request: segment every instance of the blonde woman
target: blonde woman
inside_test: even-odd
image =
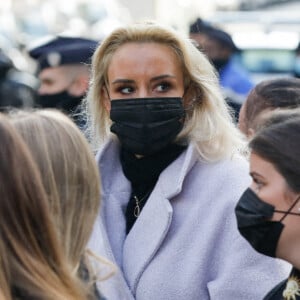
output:
[[[2,144],[0,148],[0,189],[1,193],[0,202],[0,299],[10,300],[17,299],[29,299],[62,300],[69,299],[78,300],[87,299],[86,292],[76,277],[72,275],[71,268],[66,259],[59,242],[53,222],[49,213],[49,205],[42,184],[38,170],[24,142],[6,118],[0,115],[0,138]]]
[[[87,97],[91,126],[91,135],[94,145],[102,145],[97,157],[98,165],[102,175],[102,193],[103,209],[97,220],[98,227],[94,230],[90,243],[95,252],[113,261],[119,268],[118,276],[100,286],[106,290],[108,299],[173,299],[239,299],[248,300],[259,299],[275,282],[286,274],[283,266],[255,253],[240,236],[236,228],[234,206],[250,180],[247,174],[247,162],[238,154],[243,148],[243,142],[235,126],[219,88],[218,81],[213,68],[203,54],[196,49],[190,41],[179,36],[177,32],[152,23],[131,25],[114,31],[100,44],[93,57],[91,85]]]
[[[86,248],[99,208],[100,202],[100,180],[93,154],[87,142],[81,132],[69,118],[59,111],[43,110],[30,111],[32,112],[18,111],[10,115],[13,125],[21,135],[29,148],[34,159],[37,164],[42,175],[42,182],[47,194],[59,237],[62,242],[64,251],[69,263],[72,267],[74,273],[78,273],[80,277],[86,281],[90,281],[92,275],[88,268],[89,260]],[[99,274],[101,278],[105,274]]]

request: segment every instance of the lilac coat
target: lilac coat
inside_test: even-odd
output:
[[[248,166],[245,160],[239,157],[215,163],[202,163],[194,146],[190,145],[186,151],[162,172],[154,189],[136,222],[127,236],[125,232],[125,219],[124,214],[130,194],[130,184],[123,174],[120,163],[118,144],[112,139],[97,156],[102,179],[102,207],[90,241],[89,246],[97,255],[103,256],[115,263],[119,268],[119,272],[112,278],[99,283],[99,289],[108,300],[134,299],[141,300],[180,300],[184,299],[241,300],[260,300],[277,283],[288,276],[289,264],[257,254],[238,233],[234,210],[235,205],[243,191],[249,186]]]

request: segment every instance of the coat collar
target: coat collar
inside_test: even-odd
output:
[[[104,221],[111,248],[117,263],[121,268],[134,295],[138,282],[143,272],[160,247],[167,235],[172,220],[173,210],[170,201],[175,196],[180,193],[186,175],[199,158],[196,148],[191,145],[172,163],[162,172],[156,185],[145,205],[140,215],[128,235],[126,237],[125,228],[126,224],[124,215],[127,203],[130,196],[130,184],[123,174],[119,158],[119,144],[112,138],[97,157],[98,162],[101,172],[103,195],[106,202],[102,206],[102,216]]]
[[[112,136],[109,140],[97,154],[96,157],[101,174],[102,187],[105,193],[111,190],[113,185],[121,192],[130,192],[128,189],[129,182],[123,174],[119,156],[120,146],[116,138]],[[160,174],[159,182],[163,180],[162,191],[167,198],[177,194],[181,191],[183,182],[186,175],[193,166],[198,159],[199,161],[199,153],[193,143],[190,143],[186,150]],[[122,173],[119,179],[125,184],[119,186],[112,181],[112,175],[121,172]],[[169,173],[177,174],[177,177],[169,176]],[[108,176],[104,175],[108,174]]]

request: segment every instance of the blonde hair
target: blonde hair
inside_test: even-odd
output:
[[[11,287],[10,286],[10,282],[8,282],[8,277],[11,277],[9,273],[9,264],[7,260],[7,258],[5,254],[5,250],[0,240],[0,300],[9,300],[11,299],[11,295],[10,291]]]
[[[67,258],[72,266],[76,270],[83,255],[93,227],[94,222],[99,211],[100,199],[100,181],[99,174],[93,154],[86,140],[81,132],[71,120],[61,112],[53,110],[37,110],[29,112],[22,111],[14,112],[11,116],[12,122],[27,144],[39,168],[42,175],[42,181],[48,197],[55,224]]]
[[[93,146],[97,147],[102,143],[106,141],[109,135],[109,128],[111,124],[108,113],[104,106],[104,100],[100,92],[108,85],[108,79],[107,75],[109,66],[114,54],[118,48],[127,43],[157,43],[165,45],[171,48],[177,56],[181,64],[184,77],[184,83],[185,93],[184,100],[188,103],[186,107],[186,115],[184,127],[178,137],[178,140],[186,140],[195,144],[200,154],[204,160],[213,161],[230,156],[236,151],[244,148],[244,142],[240,133],[233,122],[228,106],[223,98],[215,71],[203,53],[198,50],[189,39],[183,38],[174,30],[152,23],[147,22],[142,24],[136,24],[126,27],[117,29],[110,34],[100,45],[96,50],[93,56],[92,65],[92,74],[88,93],[85,102],[89,119],[89,133]]]
[[[60,300],[71,299],[76,300],[87,299],[87,293],[77,278],[72,276],[69,265],[66,260],[57,237],[56,231],[49,210],[47,198],[40,179],[40,175],[27,147],[20,136],[6,118],[0,115],[0,139],[3,144],[0,148],[0,189],[1,193],[0,206],[0,278],[1,282],[0,297],[8,300],[17,298],[16,293],[32,299]]]

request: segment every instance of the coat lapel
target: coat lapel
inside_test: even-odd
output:
[[[106,199],[101,203],[101,218],[103,221],[103,225],[106,229],[107,235],[115,260],[119,266],[122,266],[122,251],[124,242],[126,235],[126,231],[125,212],[129,197],[130,197],[130,184],[124,175],[122,169],[119,159],[119,149],[116,143],[112,140],[104,147],[103,152],[108,152],[110,155],[101,155],[97,158],[100,170],[101,170],[102,190],[102,199]],[[114,157],[115,159],[107,161],[108,157]]]
[[[148,264],[149,264],[164,241],[168,233],[172,220],[173,210],[170,201],[173,197],[180,193],[185,176],[192,167],[198,157],[195,148],[191,146],[175,161],[162,172],[156,185],[152,193],[146,203],[139,217],[132,228],[129,234],[126,236],[125,210],[130,196],[130,184],[124,175],[122,169],[119,159],[119,147],[115,140],[110,140],[104,147],[97,158],[102,177],[102,197],[106,201],[102,203],[101,212],[103,222],[100,227],[105,228],[103,235],[106,240],[104,248],[106,248],[106,257],[117,264],[123,272],[126,281],[132,293],[135,294],[138,282]],[[107,159],[112,157],[116,158],[108,163]]]
[[[93,268],[99,278],[97,281],[97,286],[102,295],[105,295],[105,299],[118,300],[134,300],[134,298],[129,287],[128,286],[123,274],[115,260],[115,257],[112,250],[107,234],[105,227],[102,222],[101,218],[98,218],[94,226],[94,230],[90,241],[88,247],[92,252],[96,254],[96,259],[92,260]],[[105,258],[114,265],[112,266],[107,264],[100,259]],[[109,274],[113,275],[107,279],[103,280],[101,279]]]
[[[141,214],[132,228],[125,241],[123,251],[123,271],[133,294],[135,294],[136,286],[141,275],[141,274],[155,254],[165,237],[171,223],[173,210],[168,200],[161,196],[160,190],[155,189],[142,210]]]
[[[193,165],[195,161],[192,157],[197,157],[193,155],[193,149],[188,148],[185,155],[184,153],[161,174],[157,184],[145,205],[140,215],[128,235],[124,243],[123,252],[123,271],[133,294],[135,294],[138,282],[145,269],[160,247],[166,237],[172,221],[173,211],[170,201],[172,198],[181,192],[184,176]]]

